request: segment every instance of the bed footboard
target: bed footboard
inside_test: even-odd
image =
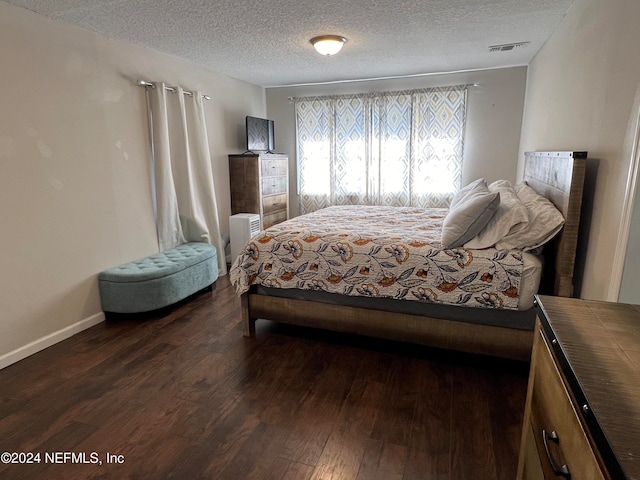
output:
[[[462,322],[424,316],[321,303],[250,293],[244,293],[243,298],[243,318],[245,329],[245,336],[255,336],[255,322],[257,318],[303,326],[429,346],[528,362],[530,358],[533,340],[533,331]]]

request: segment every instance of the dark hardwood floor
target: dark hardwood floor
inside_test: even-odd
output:
[[[528,373],[527,365],[431,349],[291,327],[259,320],[256,339],[242,338],[239,301],[225,276],[214,291],[200,293],[168,312],[139,318],[119,316],[0,371],[0,452],[40,453],[40,464],[0,464],[0,479],[305,479],[364,480],[435,479],[514,480]]]

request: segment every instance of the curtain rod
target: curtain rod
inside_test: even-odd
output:
[[[475,87],[479,87],[480,83],[475,82],[477,83],[471,83],[458,85],[454,85],[452,86],[466,87],[464,88]],[[296,97],[290,96],[291,97],[287,97],[288,101],[291,102],[295,100],[300,97]],[[432,88],[445,88],[448,86],[445,86],[441,87],[427,87],[427,89]]]
[[[156,88],[156,84],[152,82],[144,81],[146,80],[138,80],[137,84],[140,86],[147,87]],[[165,86],[165,90],[175,93],[177,92],[177,88],[175,87]],[[185,95],[192,96],[193,92],[188,91],[184,90],[183,92]],[[203,94],[202,97],[207,100],[211,99],[212,98],[208,95]]]

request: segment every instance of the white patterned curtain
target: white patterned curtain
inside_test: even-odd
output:
[[[168,93],[164,83],[157,83],[155,88],[146,88],[150,119],[156,216],[159,250],[164,251],[186,242],[204,242],[215,246],[218,252],[218,268],[222,275],[226,273],[226,263],[220,231],[210,151],[208,142],[202,95],[199,91],[187,96],[181,87],[175,87],[175,93]]]
[[[466,111],[466,86],[457,86],[400,92],[383,92],[371,94],[305,98],[296,99],[297,154],[301,213],[307,213],[332,205],[364,204],[372,205],[437,207],[448,207],[451,199],[460,187]]]

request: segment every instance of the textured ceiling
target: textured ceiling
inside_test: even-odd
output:
[[[23,7],[49,17],[131,43],[176,56],[219,73],[265,87],[434,73],[526,65],[560,22],[573,0],[245,0],[7,0],[12,4]],[[322,57],[314,51],[308,39],[320,34],[339,34],[348,39],[342,51],[334,57]],[[529,41],[529,45],[506,52],[490,53],[488,46]]]

